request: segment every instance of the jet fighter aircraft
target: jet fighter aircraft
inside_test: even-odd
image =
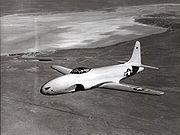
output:
[[[101,88],[119,90],[138,93],[145,94],[157,95],[161,95],[165,93],[164,92],[141,87],[128,84],[121,83],[121,80],[129,77],[136,74],[137,73],[143,71],[145,67],[146,68],[159,69],[156,67],[141,64],[141,53],[140,42],[136,41],[132,55],[129,61],[126,62],[122,64],[115,65],[97,68],[92,69],[90,68],[82,67],[78,67],[74,69],[73,70],[65,67],[55,65],[51,67],[59,72],[63,74],[63,76],[58,77],[44,84],[41,88],[40,92],[45,95],[57,95],[62,94],[73,93],[79,91],[83,91],[92,89],[97,88]]]

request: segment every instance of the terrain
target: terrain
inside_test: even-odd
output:
[[[180,66],[180,46],[179,48],[180,38],[179,19],[178,16],[172,23],[164,22],[161,26],[169,29],[165,32],[127,41],[106,47],[63,50],[58,50],[51,52],[38,54],[35,58],[41,57],[54,59],[51,61],[38,61],[20,56],[1,56],[1,131],[2,135],[49,135],[75,135],[73,134],[82,135],[137,135],[176,135],[180,133],[179,124],[180,126],[180,106],[179,102],[180,96],[179,72]],[[131,54],[136,40],[140,41],[142,45],[142,63],[155,66],[161,68],[158,70],[145,69],[145,71],[130,78],[122,81],[123,82],[137,85],[159,90],[164,91],[166,95],[160,96],[143,95],[119,91],[99,89],[99,88],[87,91],[82,91],[70,94],[55,96],[47,96],[41,95],[39,91],[42,85],[49,80],[62,75],[50,68],[51,65],[60,65],[70,68],[74,68],[78,66],[83,66],[92,68],[117,64],[117,60],[128,60]],[[150,14],[149,16],[155,16],[150,22],[151,25],[160,25],[159,20],[162,19],[161,15]],[[136,20],[143,23],[149,22],[147,16]],[[170,21],[169,16],[163,21]]]

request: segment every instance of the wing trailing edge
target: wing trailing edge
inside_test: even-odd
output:
[[[120,83],[122,84],[112,83],[107,83],[105,84],[100,86],[100,88],[111,89],[123,91],[138,93],[143,94],[157,95],[159,96],[164,94],[164,92],[156,90],[145,88],[138,86],[128,84]]]

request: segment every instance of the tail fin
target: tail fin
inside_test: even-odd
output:
[[[150,66],[141,64],[141,49],[140,42],[138,41],[136,41],[132,55],[130,59],[127,63],[127,64],[131,64],[133,66],[143,67],[147,68],[158,69],[157,67]]]
[[[141,53],[140,42],[138,41],[136,41],[132,55],[130,59],[127,63],[131,63],[139,65],[141,65]]]

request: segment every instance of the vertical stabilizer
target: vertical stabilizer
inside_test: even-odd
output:
[[[127,63],[127,64],[131,64],[132,66],[136,66],[145,68],[158,69],[157,67],[150,66],[141,64],[141,51],[140,42],[138,41],[136,41],[132,55],[130,59]]]
[[[130,59],[127,63],[132,63],[137,65],[141,65],[141,51],[140,42],[138,41],[136,41],[132,55]]]

